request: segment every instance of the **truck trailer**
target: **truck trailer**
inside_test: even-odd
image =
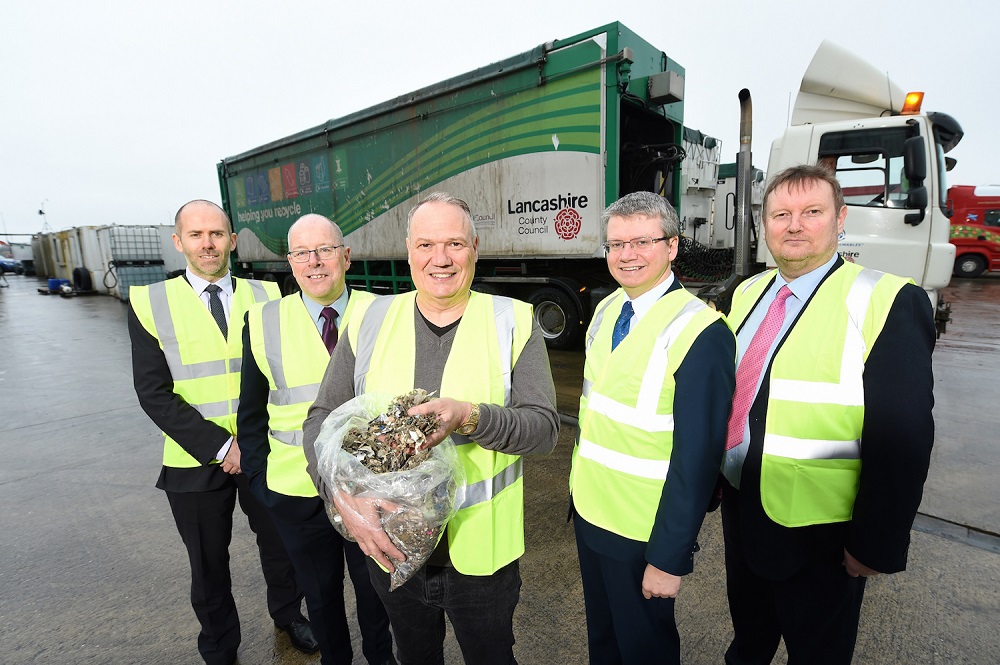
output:
[[[285,261],[287,227],[300,215],[312,212],[328,216],[344,230],[353,265],[347,276],[349,284],[378,293],[410,290],[404,242],[407,212],[426,194],[440,189],[469,202],[480,241],[475,290],[518,297],[531,303],[549,346],[562,349],[576,344],[594,305],[614,286],[604,260],[600,223],[602,208],[626,193],[639,190],[657,191],[678,207],[681,186],[679,168],[682,157],[684,68],[620,23],[612,23],[569,38],[545,43],[527,52],[226,159],[217,164],[223,202],[239,239],[233,256],[234,270],[278,281],[287,292],[294,284]]]

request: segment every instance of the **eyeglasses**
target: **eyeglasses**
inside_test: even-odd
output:
[[[345,245],[338,245],[334,246],[325,246],[310,250],[296,250],[288,252],[286,256],[293,262],[304,263],[309,260],[310,254],[315,253],[318,259],[323,260],[327,260],[331,259],[336,255],[336,251]]]
[[[616,253],[622,251],[625,245],[629,244],[634,251],[642,251],[651,248],[655,243],[670,239],[667,237],[660,237],[656,238],[646,237],[640,237],[625,241],[610,241],[602,244],[607,253]]]

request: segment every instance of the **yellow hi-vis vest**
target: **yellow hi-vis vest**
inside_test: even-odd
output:
[[[863,375],[867,356],[882,330],[898,291],[911,280],[845,262],[820,284],[776,352],[771,365],[760,486],[762,504],[769,517],[781,526],[792,527],[850,521],[860,478],[864,407]],[[737,331],[772,282],[776,269],[746,281],[736,290],[729,319]]]
[[[615,350],[611,350],[613,329],[626,296],[620,288],[599,304],[587,334],[583,389],[580,404],[578,445],[574,449],[569,485],[576,511],[588,522],[624,537],[644,543],[649,540],[669,468],[673,436],[674,375],[699,334],[723,316],[683,289],[671,291],[660,298]]]
[[[447,528],[449,553],[453,566],[464,575],[489,576],[524,553],[522,457],[486,450],[467,437],[452,433],[467,479],[465,497]],[[457,400],[506,406],[510,403],[511,371],[531,334],[532,318],[530,305],[513,299],[471,292],[470,299],[457,328],[450,354],[443,371],[440,394]],[[401,295],[379,298],[370,305],[363,318],[355,317],[350,326],[360,328],[351,341],[356,350],[355,393],[378,392],[400,395],[414,388],[415,359],[415,291]]]
[[[243,317],[252,304],[281,298],[276,283],[237,279],[230,305],[230,323],[226,340],[208,309],[183,276],[172,279],[146,286],[132,286],[130,292],[131,305],[141,325],[158,340],[173,379],[173,391],[199,412],[204,418],[221,426],[232,434],[236,434],[236,413],[239,401]],[[185,451],[179,444],[164,433],[163,466],[186,468],[201,466],[199,462]]]
[[[287,496],[316,497],[318,492],[306,470],[307,463],[302,447],[302,427],[310,406],[315,400],[321,382],[330,360],[330,356],[299,292],[279,300],[255,305],[249,310],[248,321],[251,349],[257,365],[268,381],[269,389],[267,409],[269,450],[266,475],[267,487],[273,491]],[[363,312],[375,296],[363,291],[351,291],[346,309],[338,327],[344,331],[351,318]]]

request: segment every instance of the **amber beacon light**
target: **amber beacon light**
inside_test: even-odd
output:
[[[914,115],[919,114],[924,94],[923,92],[908,92],[905,98],[901,115]]]

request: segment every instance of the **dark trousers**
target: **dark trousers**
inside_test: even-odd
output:
[[[239,473],[222,489],[205,492],[166,492],[176,525],[188,552],[192,578],[191,587],[192,606],[201,625],[197,646],[206,663],[230,665],[234,661],[241,638],[238,615],[231,589],[229,546],[231,542],[234,510],[237,498],[256,538],[267,588],[267,602],[269,614],[277,624],[286,624],[301,617],[302,592],[297,584],[292,564],[270,517],[250,492],[245,477]]]
[[[674,618],[674,598],[654,598],[647,600],[642,596],[641,585],[647,563],[645,557],[646,543],[616,537],[613,550],[609,546],[608,533],[601,534],[604,538],[593,538],[595,528],[576,514],[574,521],[584,595],[588,635],[589,661],[592,665],[627,665],[680,664],[680,644]]]
[[[789,665],[849,665],[852,661],[865,585],[865,577],[851,578],[841,564],[842,552],[808,558],[788,579],[774,581],[754,573],[743,555],[738,506],[733,502],[723,501],[723,515],[727,591],[734,630],[734,638],[725,656],[727,665],[765,665],[771,663],[782,637],[785,641]]]
[[[387,613],[371,582],[365,556],[356,543],[344,540],[330,523],[322,500],[318,498],[280,497],[281,503],[295,502],[295,513],[309,516],[304,520],[292,522],[275,515],[275,523],[288,550],[305,595],[311,626],[318,643],[324,665],[350,665],[354,659],[344,601],[344,564],[346,556],[347,568],[355,589],[357,613],[362,639],[362,651],[368,663],[378,665],[387,662],[392,655],[392,641]]]
[[[446,630],[445,615],[450,620],[465,661],[469,665],[517,665],[513,653],[513,614],[518,601],[521,582],[518,564],[516,560],[489,576],[467,576],[450,567],[424,566],[402,586],[390,592],[390,578],[373,560],[367,560],[372,581],[388,612],[397,645],[397,659],[400,665],[444,665],[443,644]]]

